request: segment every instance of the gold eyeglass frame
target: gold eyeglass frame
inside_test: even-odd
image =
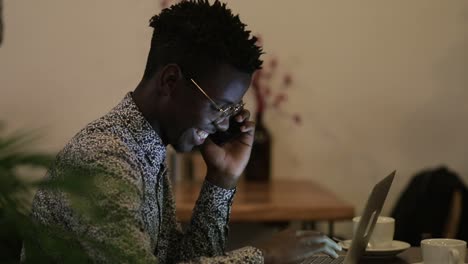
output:
[[[242,110],[245,105],[245,103],[241,100],[239,103],[225,107],[224,109],[217,104],[198,84],[198,83],[191,78],[190,79],[190,80],[198,89],[213,105],[221,114],[220,120],[237,114]]]

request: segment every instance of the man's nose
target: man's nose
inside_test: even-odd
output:
[[[215,123],[216,129],[219,131],[227,131],[229,127],[229,117],[225,117],[220,120],[216,122]]]

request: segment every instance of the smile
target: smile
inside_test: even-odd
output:
[[[204,141],[209,135],[209,133],[203,130],[197,129],[195,129],[196,134],[199,138],[200,141]]]

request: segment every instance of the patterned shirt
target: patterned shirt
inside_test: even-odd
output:
[[[166,148],[159,136],[146,120],[128,93],[122,101],[106,115],[89,124],[76,135],[72,139],[58,155],[56,161],[48,173],[48,181],[73,181],[65,171],[71,167],[78,167],[82,173],[80,177],[92,179],[93,187],[85,194],[74,198],[86,206],[87,202],[91,201],[104,221],[93,221],[76,209],[73,197],[66,192],[42,188],[37,192],[33,202],[32,215],[34,221],[44,226],[59,227],[72,235],[72,239],[86,254],[93,262],[170,263],[186,262],[205,263],[263,263],[263,256],[259,249],[248,247],[225,253],[225,245],[228,232],[229,214],[235,191],[221,188],[205,180],[195,206],[190,224],[183,233],[176,219],[174,198],[165,162]],[[49,251],[47,245],[40,245],[41,241],[37,241],[37,246],[61,262],[68,257]],[[93,173],[85,174],[99,167],[103,173],[98,175]],[[23,261],[28,255],[27,249],[23,252]]]

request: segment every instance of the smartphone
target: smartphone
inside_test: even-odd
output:
[[[220,146],[221,146],[230,141],[236,138],[242,133],[240,129],[240,127],[244,124],[237,121],[236,121],[234,117],[230,117],[229,122],[229,127],[227,131],[219,131],[209,136],[212,141],[216,144]]]

